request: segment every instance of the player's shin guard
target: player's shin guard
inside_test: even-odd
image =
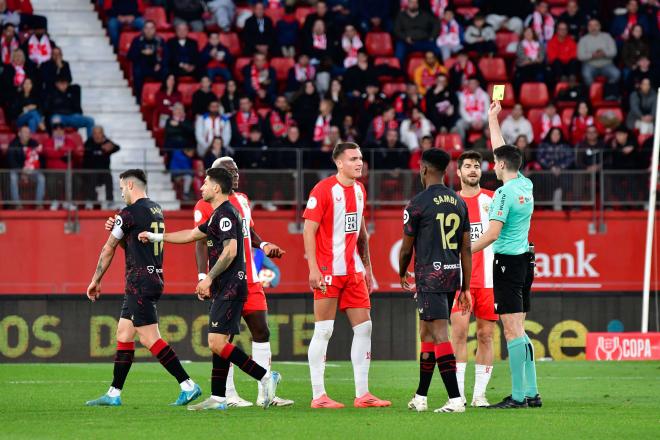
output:
[[[465,362],[456,362],[456,374],[459,391],[461,397],[465,398],[464,388],[465,378],[465,373],[467,365],[467,363]]]
[[[518,402],[525,402],[525,391],[524,387],[525,381],[525,363],[527,348],[527,344],[524,337],[520,337],[507,342],[507,346],[509,353],[509,360],[512,382],[512,399]]]
[[[418,389],[417,388],[416,394],[420,396],[427,396],[434,372],[436,362],[434,350],[434,344],[431,342],[421,342],[420,363],[420,373]]]
[[[371,345],[372,321],[366,321],[353,327],[354,334],[351,349],[351,358],[354,374],[356,397],[360,397],[368,392],[368,380],[371,357]]]
[[[452,347],[450,342],[444,342],[434,346],[436,360],[441,376],[449,397],[451,399],[460,397],[460,394],[456,377],[456,362]]]
[[[239,348],[230,343],[227,343],[221,352],[220,356],[237,366],[247,374],[257,380],[261,380],[267,373],[266,369],[257,364],[255,361]]]
[[[213,365],[211,377],[211,382],[212,396],[217,397],[226,397],[226,391],[227,377],[229,372],[230,362],[214,353],[212,355],[212,365]]]
[[[271,359],[271,348],[269,342],[252,342],[252,356],[255,362],[259,365],[263,367],[266,371],[270,371]],[[263,386],[261,382],[258,382],[258,400],[261,400],[263,397]]]
[[[114,362],[113,377],[112,386],[120,391],[123,387],[127,376],[130,370],[134,357],[134,342],[122,342],[118,341],[116,354]]]
[[[536,374],[535,359],[535,355],[533,345],[530,339],[526,333],[524,337],[526,341],[526,354],[524,371],[525,373],[525,397],[534,397],[538,394],[537,379]]]
[[[333,332],[334,320],[316,321],[312,339],[308,348],[308,360],[310,371],[313,395],[313,399],[317,399],[326,393],[324,385],[324,373],[326,360],[327,346]]]
[[[154,356],[156,356],[161,364],[171,375],[175,377],[178,383],[182,383],[190,378],[181,364],[173,348],[166,343],[163,339],[158,339],[149,349]]]

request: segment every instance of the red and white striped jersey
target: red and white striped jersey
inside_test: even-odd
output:
[[[470,197],[460,196],[467,203],[470,226],[471,243],[477,241],[489,227],[489,211],[493,197],[494,192],[482,188],[476,196]],[[489,246],[482,251],[472,254],[472,273],[471,277],[470,288],[493,288],[493,260],[494,256],[492,246]]]
[[[230,202],[239,212],[243,221],[242,229],[244,240],[244,253],[245,253],[247,277],[248,284],[260,283],[252,253],[251,234],[250,228],[254,226],[248,197],[242,193],[235,192],[228,197]],[[194,221],[196,227],[206,222],[211,216],[214,211],[211,204],[201,199],[196,204],[194,210]]]
[[[316,234],[316,258],[319,269],[323,275],[343,276],[365,271],[364,266],[357,252],[357,241],[363,218],[363,213],[366,206],[366,191],[360,181],[351,186],[344,186],[337,180],[336,176],[331,176],[319,182],[312,190],[303,216],[306,219],[319,223],[319,227]]]

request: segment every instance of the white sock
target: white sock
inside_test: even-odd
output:
[[[255,362],[262,367],[268,372],[270,371],[271,359],[271,348],[269,342],[257,343],[259,342],[252,342],[252,357]],[[258,381],[258,400],[262,399],[264,395],[263,391],[263,387],[261,381]]]
[[[118,389],[112,386],[111,386],[106,394],[110,397],[119,397],[121,393],[121,389]]]
[[[485,396],[487,386],[489,382],[492,372],[493,367],[491,366],[476,364],[475,367],[475,382],[473,394],[473,397]]]
[[[236,397],[238,396],[234,383],[234,365],[230,363],[230,365],[227,377],[226,388],[226,395],[228,398],[231,397]]]
[[[190,378],[180,383],[181,390],[187,392],[193,391],[195,383]]]
[[[223,403],[226,402],[226,397],[217,396],[213,395],[211,395],[210,398],[215,401],[219,403]]]
[[[372,321],[367,321],[353,327],[354,334],[351,349],[351,357],[354,373],[356,397],[360,397],[368,392],[368,380],[371,357],[371,345]]]
[[[324,379],[324,374],[326,359],[327,347],[333,331],[334,320],[316,321],[313,335],[308,350],[308,358],[313,394],[313,398],[316,399],[325,394]]]
[[[465,381],[466,362],[456,362],[456,376],[458,384],[460,395],[463,399],[465,395],[464,391]]]

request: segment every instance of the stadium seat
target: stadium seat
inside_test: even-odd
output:
[[[606,107],[612,107],[620,105],[619,101],[606,101],[603,96],[604,92],[604,83],[595,81],[592,84],[589,91],[589,97],[593,108]]]
[[[506,83],[505,81],[504,85],[505,87],[504,98],[501,102],[502,107],[507,108],[513,107],[515,103],[515,99],[513,87],[511,83]],[[487,92],[490,97],[492,97],[493,89],[496,83],[488,84]]]
[[[453,159],[457,158],[464,150],[460,135],[456,133],[450,133],[442,134],[443,133],[436,135],[434,147],[444,150],[451,155]]]
[[[455,57],[451,57],[449,58],[448,58],[443,61],[443,64],[449,71],[457,61],[457,58]]]
[[[192,103],[192,99],[193,95],[200,87],[199,83],[179,83],[177,90],[181,93],[184,106],[189,107]]]
[[[287,81],[289,69],[294,66],[295,62],[292,58],[282,57],[275,57],[270,60],[270,66],[275,70],[277,81],[282,82]]]
[[[50,137],[49,133],[38,132],[37,133],[33,133],[31,136],[32,139],[36,140],[39,144],[43,145]]]
[[[386,32],[371,32],[367,34],[365,46],[367,51],[369,55],[374,56],[389,56],[393,55],[393,48],[392,39],[390,34]]]
[[[496,82],[494,81],[506,82],[508,79],[506,67],[506,64],[503,58],[494,57],[496,58],[485,57],[480,59],[478,65],[484,78],[488,82]]]
[[[557,82],[554,89],[553,98],[558,108],[564,108],[575,105],[575,101],[561,101],[558,99],[559,93],[563,90],[568,89],[571,85],[567,82]]]
[[[245,66],[250,64],[253,58],[249,57],[240,57],[236,59],[234,67],[234,77],[238,83],[242,83],[244,79],[242,71]]]
[[[206,45],[208,41],[208,37],[206,33],[202,32],[192,32],[189,34],[189,38],[196,40],[200,51],[203,50]]]
[[[160,83],[156,82],[146,82],[143,87],[141,102],[143,107],[149,108],[153,108],[155,105],[155,98],[156,94],[160,88]]]
[[[461,16],[467,21],[471,20],[479,11],[479,7],[457,7],[456,10],[457,15]]]
[[[594,116],[594,124],[598,130],[600,134],[605,134],[608,128],[615,128],[614,126],[618,125],[625,121],[624,115],[620,107],[601,107],[596,110]],[[618,123],[614,122],[618,120]],[[608,122],[606,126],[605,122]]]
[[[464,7],[471,6],[472,4],[472,0],[454,0],[453,3],[454,7],[458,8],[459,7]]]
[[[388,97],[390,97],[397,93],[405,92],[406,90],[406,84],[404,83],[387,83],[383,86],[382,90],[384,94]]]
[[[269,17],[272,21],[274,26],[283,18],[284,14],[284,8],[280,7],[276,7],[278,8],[266,8],[265,11],[265,15]]]
[[[537,109],[530,109],[527,113],[527,118],[532,126],[535,142],[538,143],[542,129],[541,122],[541,118],[545,110],[536,108]]]
[[[515,58],[515,52],[507,52],[507,48],[509,44],[517,42],[519,38],[517,34],[512,32],[503,32],[501,31],[496,33],[496,41],[497,51],[500,56],[507,58]]]
[[[521,84],[519,101],[525,108],[534,107],[542,107],[548,104],[549,100],[549,96],[547,87],[545,83],[535,82]]]
[[[264,119],[267,117],[271,110],[270,107],[264,107],[257,109],[257,112],[262,119]]]
[[[5,125],[7,121],[6,120],[5,113],[1,106],[0,109],[0,125]]]
[[[550,12],[554,17],[558,17],[562,15],[566,10],[566,7],[564,6],[555,6],[550,8]]]
[[[406,71],[408,79],[411,81],[414,81],[414,73],[417,68],[418,67],[424,63],[424,58],[420,56],[411,56],[408,60],[407,69]]]
[[[3,147],[7,146],[16,136],[16,134],[15,133],[7,132],[0,132],[0,146]]]
[[[400,69],[401,67],[398,58],[394,57],[377,57],[374,61],[374,65],[376,66],[383,65],[387,65],[394,68]]]
[[[564,134],[568,139],[570,136],[570,129],[573,115],[575,111],[573,107],[569,107],[562,110],[560,114],[564,133]]]
[[[166,10],[162,7],[156,6],[145,7],[145,11],[143,16],[144,20],[152,20],[155,24],[158,31],[168,31],[172,30],[172,25],[168,22]]]
[[[218,98],[221,98],[224,94],[224,93],[226,86],[224,83],[214,83],[212,86],[212,90]]]
[[[131,45],[134,38],[140,34],[140,32],[131,31],[129,32],[122,32],[120,35],[118,53],[120,57],[127,57]]]
[[[297,19],[301,26],[303,25],[308,15],[309,15],[314,12],[314,8],[310,6],[298,6],[295,11],[296,20]]]
[[[638,143],[639,146],[641,147],[648,139],[653,137],[653,135],[651,134],[640,134],[637,139]]]
[[[234,32],[229,32],[225,33],[220,33],[219,37],[220,43],[227,47],[231,55],[235,57],[241,55],[241,48],[240,41],[237,34]]]

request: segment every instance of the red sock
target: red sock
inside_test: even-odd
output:
[[[442,342],[444,343],[436,344],[434,347],[435,358],[440,358],[444,356],[453,355],[453,350],[452,346],[450,342]]]

